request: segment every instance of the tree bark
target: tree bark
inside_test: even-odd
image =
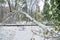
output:
[[[9,7],[11,13],[12,11],[10,1],[11,0],[7,0]]]
[[[4,21],[3,20],[3,7],[1,3],[1,7],[0,18],[0,22]]]

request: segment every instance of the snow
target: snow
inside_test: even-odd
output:
[[[8,27],[4,26],[6,27],[1,27],[0,30],[1,30],[0,33],[0,39],[5,40],[30,40],[32,36],[31,27],[29,27],[27,26],[23,31],[22,29],[24,28],[18,27],[14,27],[10,26],[12,27]],[[13,38],[12,39],[12,37],[13,37]]]
[[[4,26],[6,27],[1,27],[0,30],[3,30],[1,31],[0,32],[0,39],[5,40],[29,40],[33,37],[33,33],[30,31],[33,29],[34,29],[34,25],[33,27],[31,26],[25,26],[25,28],[26,29],[22,30],[23,28],[15,26],[15,27],[10,26],[12,27],[8,27]],[[39,37],[40,36],[35,35],[34,38],[37,40],[43,39]],[[35,30],[36,29],[38,29],[36,27],[38,26],[35,26]],[[23,26],[22,25],[22,27],[23,27]],[[31,28],[32,28],[32,29],[31,29]]]
[[[31,38],[35,38],[35,40],[44,40],[44,37],[43,37],[33,34],[31,30],[37,30],[37,32],[40,28],[37,27],[39,26],[18,26],[20,27],[16,26],[9,26],[11,27],[6,26],[2,27],[4,26],[0,27],[0,40],[30,40]],[[57,40],[57,38],[53,38],[53,40]],[[48,40],[52,40],[52,38],[51,38]],[[24,28],[24,29],[23,30],[23,28]]]

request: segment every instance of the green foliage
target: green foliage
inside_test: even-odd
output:
[[[35,20],[37,20],[37,22],[40,18],[39,13],[37,11],[35,14]]]
[[[4,3],[6,1],[4,0],[0,0],[0,3]]]
[[[31,38],[31,40],[35,40],[35,38]]]
[[[48,22],[52,21],[55,26],[59,26],[60,24],[60,1],[58,0],[50,0],[50,4],[49,5],[48,0],[45,0],[44,8],[43,13],[45,21],[47,20]],[[59,22],[59,23],[58,24],[58,22]]]
[[[42,13],[46,16],[44,16],[46,20],[50,20],[51,15],[49,15],[49,5],[48,1],[45,1],[44,10],[43,9],[44,13]]]

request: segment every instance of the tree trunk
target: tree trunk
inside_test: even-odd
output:
[[[15,10],[17,6],[17,0],[15,0]]]
[[[3,20],[3,7],[1,3],[1,7],[0,18],[0,22],[4,21]]]
[[[12,11],[10,1],[11,0],[7,0],[8,2],[9,7],[10,11],[11,13]]]

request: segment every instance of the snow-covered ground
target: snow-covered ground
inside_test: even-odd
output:
[[[0,27],[0,40],[30,40],[31,38],[33,33],[31,31],[31,26],[26,26],[26,27],[25,30],[23,26],[19,27],[16,26],[14,27],[11,26],[11,27],[4,26],[6,27]]]
[[[10,27],[6,26],[2,27],[4,26],[0,27],[0,40],[31,40],[31,38],[35,38],[35,40],[44,40],[44,37],[41,37],[33,34],[31,30],[38,30],[39,29],[38,26],[17,26],[19,27],[15,26],[8,26]],[[58,39],[53,39],[55,40],[56,40]],[[51,40],[52,40],[52,39],[48,39]]]

